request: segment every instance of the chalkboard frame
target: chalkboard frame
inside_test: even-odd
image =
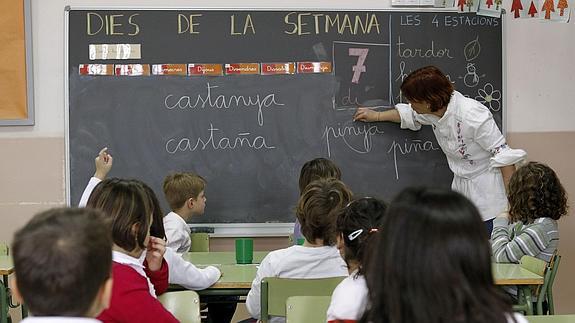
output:
[[[342,8],[320,7],[313,6],[309,7],[285,7],[281,8],[271,7],[259,7],[255,8],[238,6],[222,7],[191,7],[177,6],[163,7],[147,6],[143,7],[121,6],[65,6],[65,36],[64,47],[65,58],[64,71],[65,85],[64,89],[65,107],[65,183],[66,201],[67,205],[71,205],[71,186],[70,165],[69,110],[70,106],[69,99],[69,28],[69,12],[75,10],[139,10],[143,11],[166,10],[194,10],[217,11],[235,10],[258,11],[303,11],[307,10],[316,11],[368,11],[391,12],[454,13],[458,12],[456,8],[433,8],[393,7],[385,8],[379,7],[373,8]],[[200,223],[196,224],[188,224],[192,227],[215,227],[215,232],[211,236],[230,237],[279,236],[287,236],[293,233],[293,223]],[[503,9],[501,17],[501,63],[502,69],[501,73],[502,89],[503,94],[501,100],[503,106],[507,107],[506,74],[506,53],[505,12]],[[502,112],[501,131],[506,135],[506,126],[507,113],[506,108]]]

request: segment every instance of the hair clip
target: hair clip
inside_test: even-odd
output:
[[[373,228],[371,229],[370,229],[369,233],[377,233],[378,231],[378,229],[377,228]]]
[[[354,231],[348,235],[349,240],[352,241],[358,237],[358,236],[362,234],[363,230],[364,229],[359,229]]]

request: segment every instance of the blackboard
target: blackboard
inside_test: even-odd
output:
[[[76,205],[87,181],[93,172],[93,161],[100,147],[108,146],[115,159],[111,176],[139,178],[151,185],[166,207],[160,187],[164,176],[173,171],[193,171],[208,179],[206,214],[192,221],[206,223],[242,223],[293,222],[299,171],[304,162],[317,157],[328,157],[342,168],[343,179],[356,195],[368,195],[389,199],[404,187],[412,185],[450,186],[452,175],[430,129],[413,132],[391,123],[365,124],[351,121],[356,105],[380,106],[402,102],[398,87],[410,71],[426,65],[436,65],[446,73],[461,93],[487,102],[501,128],[503,106],[502,19],[450,12],[312,11],[178,10],[99,10],[72,10],[68,11],[68,151],[70,203]],[[172,76],[97,76],[79,75],[79,64],[149,64],[307,62],[332,63],[332,73],[277,75]],[[89,44],[140,44],[142,58],[122,60],[89,60]],[[351,48],[368,49],[364,60],[357,50]],[[94,27],[94,17],[104,23],[99,29]]]

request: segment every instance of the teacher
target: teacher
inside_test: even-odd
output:
[[[490,236],[493,226],[493,219],[507,208],[506,190],[511,176],[515,170],[515,164],[525,160],[526,152],[519,149],[511,149],[496,124],[488,108],[475,100],[464,96],[455,90],[451,82],[437,67],[427,66],[414,71],[407,76],[402,83],[401,92],[410,104],[396,104],[395,108],[380,112],[363,107],[358,107],[353,120],[368,122],[388,121],[400,123],[402,129],[419,130],[422,125],[431,125],[437,141],[446,156],[450,168],[454,175],[452,189],[461,193],[470,199],[480,211],[487,230]]]

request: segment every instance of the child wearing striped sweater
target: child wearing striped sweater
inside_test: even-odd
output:
[[[555,172],[547,165],[536,162],[531,162],[518,169],[511,177],[508,191],[509,211],[498,216],[494,221],[494,226],[491,238],[491,242],[494,260],[499,263],[518,263],[523,255],[529,255],[549,262],[558,246],[559,236],[557,220],[568,213],[567,199],[565,191]]]

